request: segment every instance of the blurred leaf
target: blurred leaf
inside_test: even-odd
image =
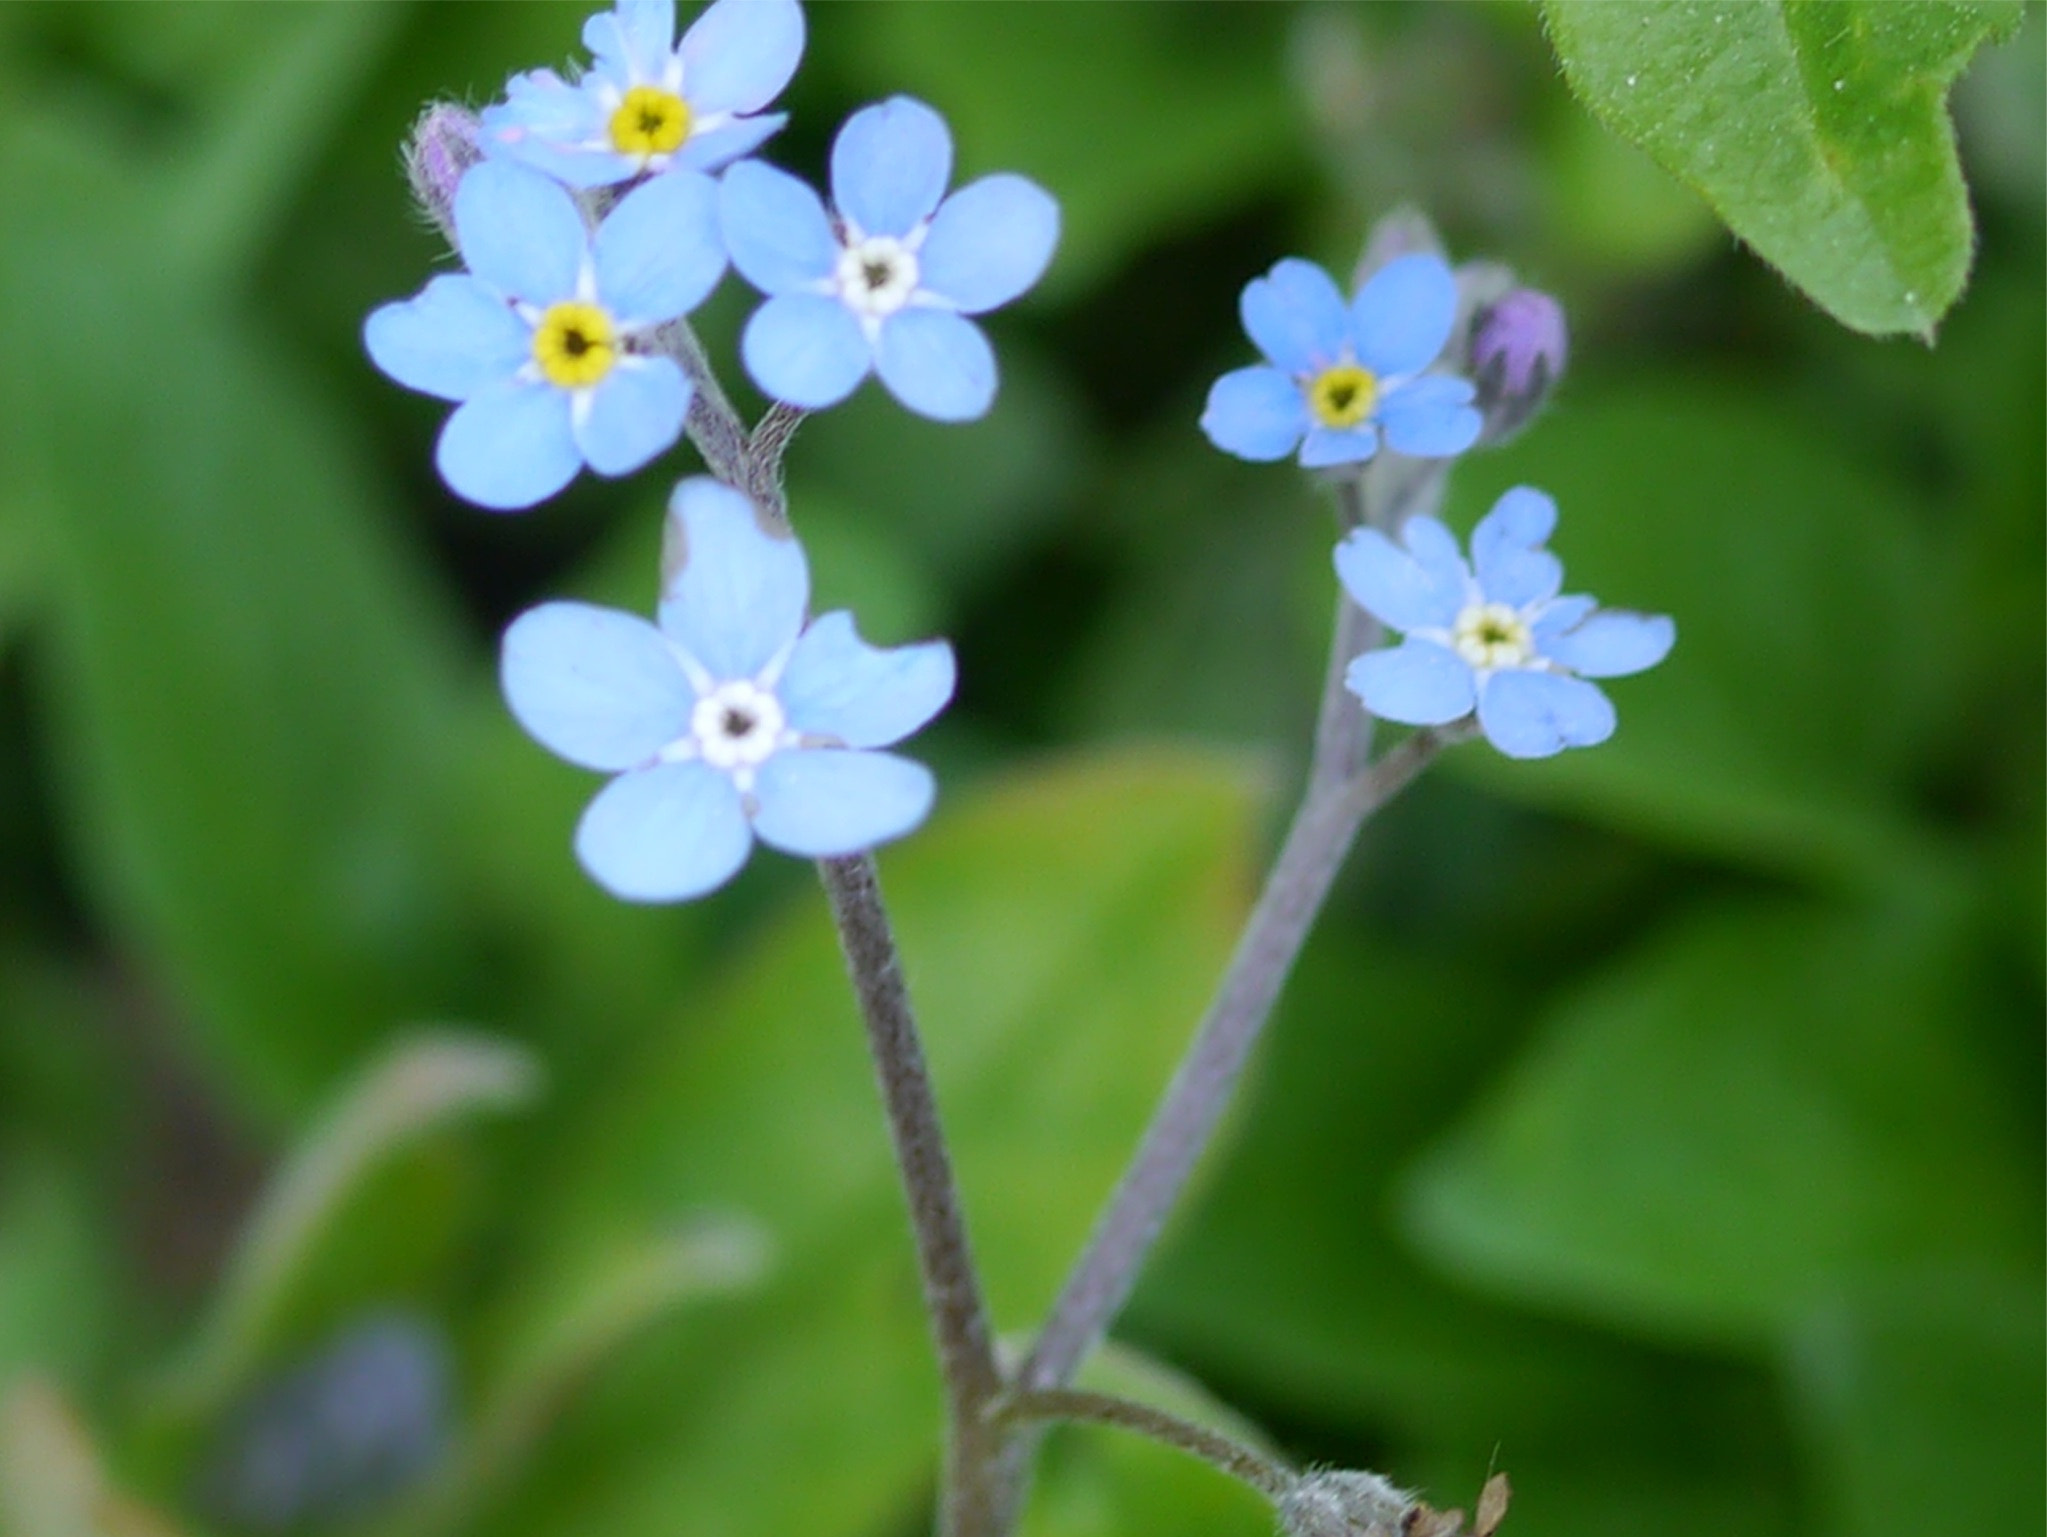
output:
[[[547,1271],[694,1208],[747,1211],[765,1221],[785,1262],[761,1293],[720,1310],[716,1323],[677,1320],[594,1386],[588,1407],[573,1414],[500,1529],[536,1533],[598,1525],[618,1535],[672,1530],[677,1521],[731,1533],[863,1532],[914,1507],[933,1471],[939,1398],[901,1203],[842,962],[822,902],[812,897],[692,996],[680,1024],[563,1157],[561,1186],[536,1206],[531,1246]],[[976,1250],[998,1322],[1021,1326],[1048,1303],[1203,1002],[1245,907],[1248,797],[1240,775],[1202,756],[1134,752],[1048,767],[980,792],[883,860],[885,883],[948,1123]]]
[[[39,1149],[12,1146],[0,1164],[0,1384],[27,1368],[53,1373],[75,1381],[98,1363],[114,1313],[113,1246],[84,1190],[66,1168]]]
[[[446,1469],[407,1509],[379,1526],[380,1533],[395,1534],[463,1529],[474,1516],[477,1504],[522,1466],[553,1421],[594,1373],[651,1326],[681,1307],[743,1291],[758,1283],[773,1259],[764,1233],[743,1219],[703,1219],[605,1256],[576,1292],[540,1322],[529,1322],[506,1351],[507,1361],[480,1396],[473,1426],[447,1462]]]
[[[330,1228],[369,1177],[396,1154],[452,1121],[482,1111],[523,1107],[539,1090],[538,1065],[520,1049],[485,1037],[440,1031],[403,1038],[363,1072],[311,1128],[266,1188],[237,1243],[209,1317],[183,1359],[154,1385],[158,1406],[181,1419],[198,1419],[213,1413],[246,1382],[296,1290],[308,1284],[310,1262]]]
[[[2037,1189],[2028,1189],[2026,1143],[1950,1022],[1971,997],[1955,967],[1949,923],[1909,912],[1857,914],[1783,902],[1698,915],[1557,1004],[1533,1050],[1419,1171],[1409,1206],[1416,1236],[1440,1262],[1502,1294],[1677,1340],[1756,1344],[1836,1287],[1878,1268],[1944,1254],[2011,1263],[2037,1249]]]
[[[1619,709],[1620,729],[1610,744],[1538,762],[1511,762],[1479,745],[1454,753],[1451,765],[1498,793],[1642,832],[1708,856],[1813,879],[1884,882],[1927,861],[1896,805],[1910,784],[1940,688],[1953,600],[1899,491],[1800,421],[1790,403],[1697,383],[1635,381],[1625,391],[1582,388],[1538,431],[1499,454],[1472,461],[1452,485],[1466,525],[1509,484],[1532,483],[1556,496],[1562,513],[1555,540],[1571,591],[1594,593],[1605,605],[1674,614],[1679,638],[1671,657],[1651,673],[1606,684]]]
[[[1063,214],[1061,245],[1047,279],[1048,291],[1076,291],[1100,282],[1116,264],[1167,231],[1190,226],[1293,170],[1303,159],[1302,117],[1290,100],[1283,67],[1285,10],[1259,7],[1117,6],[1038,0],[1030,4],[884,5],[832,16],[839,25],[861,27],[848,50],[862,62],[863,84],[870,90],[911,92],[936,104],[950,119],[960,148],[961,180],[995,169],[1014,169],[1036,178],[1058,196]]]
[[[417,1011],[461,952],[443,926],[432,809],[450,715],[453,635],[392,536],[349,436],[291,368],[247,334],[244,320],[164,284],[133,199],[115,195],[76,221],[24,229],[0,248],[18,296],[22,339],[0,364],[0,399],[39,495],[59,626],[46,698],[58,731],[56,784],[91,891],[134,946],[159,965],[206,1047],[260,1114],[300,1105],[395,1014]],[[16,165],[0,154],[0,190],[31,202],[60,169],[33,156]]]
[[[1644,151],[1600,127],[1589,115],[1573,108],[1557,113],[1549,127],[1549,152],[1541,163],[1547,194],[1543,200],[1546,228],[1578,265],[1608,277],[1671,268],[1713,252],[1725,242],[1714,212],[1687,188],[1674,183]]]
[[[1669,1389],[1625,1349],[1547,1320],[1517,1316],[1423,1270],[1393,1225],[1389,1185],[1412,1151],[1444,1128],[1518,1035],[1527,1006],[1486,969],[1406,952],[1332,923],[1312,942],[1287,991],[1250,1091],[1239,1138],[1220,1164],[1212,1188],[1167,1238],[1132,1306],[1128,1328],[1256,1401],[1353,1427],[1528,1440],[1562,1419],[1588,1435],[1592,1425],[1624,1426]]]
[[[1930,1518],[1949,1530],[2018,1533],[2038,1524],[2044,1493],[2039,1452],[2047,1426],[2040,1371],[2047,1338],[2043,1338],[2040,1281],[1936,1267],[1856,1285],[1799,1320],[1790,1338],[1789,1365],[1801,1420],[1826,1476],[1827,1501],[1848,1537],[1903,1537],[1925,1531]]]
[[[61,1392],[46,1378],[27,1374],[0,1380],[0,1527],[14,1537],[176,1537],[178,1529],[158,1512],[134,1501],[109,1484],[95,1440]]]
[[[1873,334],[1913,333],[1928,338],[1965,283],[1975,236],[1944,98],[1978,45],[2014,30],[2022,12],[2016,3],[1930,3],[1926,0],[1788,0],[1728,5],[1724,0],[1667,0],[1618,6],[1594,0],[1543,0],[1543,15],[1573,91],[1609,128],[1647,149],[1666,170],[1707,198],[1735,232],[1845,325]]]

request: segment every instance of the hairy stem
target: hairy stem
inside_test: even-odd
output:
[[[1031,1392],[1064,1386],[1126,1300],[1147,1254],[1215,1130],[1322,904],[1365,819],[1409,782],[1457,732],[1455,728],[1419,732],[1368,767],[1373,722],[1344,684],[1349,661],[1377,640],[1380,627],[1340,590],[1308,786],[1222,982],[1141,1143],[1019,1373],[1018,1382]],[[1363,523],[1392,530],[1416,513],[1434,511],[1446,481],[1443,467],[1386,456],[1362,475],[1337,485],[1337,520],[1343,533]]]
[[[986,1412],[1003,1385],[930,1080],[871,856],[819,860],[819,867],[863,1017],[911,1216],[924,1294],[943,1380],[951,1433],[941,1531],[952,1537],[994,1537],[999,1531],[1001,1436]]]
[[[1212,1430],[1143,1404],[1103,1394],[1063,1389],[1024,1391],[998,1405],[997,1416],[1005,1424],[1064,1421],[1110,1425],[1130,1430],[1179,1449],[1244,1482],[1275,1502],[1285,1497],[1299,1481],[1293,1469],[1255,1449]]]
[[[1211,1136],[1337,873],[1365,819],[1407,785],[1452,737],[1442,730],[1417,731],[1362,774],[1329,789],[1311,790],[1293,821],[1269,879],[1214,1000],[1084,1254],[1069,1278],[1018,1380],[1033,1392],[1063,1385],[1128,1297],[1139,1268]]]

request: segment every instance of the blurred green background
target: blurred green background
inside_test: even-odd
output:
[[[1332,598],[1329,516],[1301,475],[1219,456],[1193,425],[1212,377],[1250,360],[1235,295],[1282,254],[1348,268],[1371,220],[1406,198],[1434,214],[1457,256],[1504,259],[1568,305],[1574,360],[1554,408],[1523,439],[1458,468],[1448,514],[1462,528],[1515,482],[1554,492],[1572,587],[1678,617],[1672,660],[1613,689],[1623,724],[1612,745],[1534,766],[1466,747],[1372,826],[1303,962],[1238,1117],[1120,1327],[1119,1377],[1187,1404],[1215,1394],[1305,1462],[1374,1467],[1450,1506],[1504,1466],[1525,1537],[2038,1532],[2042,1505],[2043,182],[2042,16],[1975,63],[1955,104],[1981,235],[1976,276],[1933,348],[1848,334],[1737,247],[1709,212],[1569,101],[1530,8],[1514,5],[829,3],[819,3],[775,160],[812,175],[848,109],[902,89],[954,122],[962,174],[1021,169],[1062,198],[1067,235],[1042,289],[993,321],[1005,383],[989,420],[954,430],[907,417],[874,390],[803,427],[789,471],[823,606],[853,605],[878,641],[951,635],[964,676],[956,707],[916,745],[946,786],[931,826],[883,858],[999,1324],[1025,1331],[1047,1304],[1218,971],[1300,773]],[[682,910],[628,910],[586,883],[568,841],[594,782],[523,739],[495,695],[494,636],[521,606],[560,593],[649,606],[665,487],[693,457],[505,519],[454,503],[430,469],[442,408],[376,377],[357,342],[368,309],[416,290],[444,252],[405,200],[396,146],[427,98],[491,99],[508,73],[572,55],[580,5],[12,4],[0,14],[0,1522],[27,1537],[83,1533],[910,1534],[926,1524],[938,1430],[935,1376],[868,1069],[811,872],[763,854],[728,893]],[[1258,1501],[1171,1453],[1092,1429],[1053,1437],[1033,1537],[1270,1530]],[[726,375],[750,296],[731,280],[701,318]]]

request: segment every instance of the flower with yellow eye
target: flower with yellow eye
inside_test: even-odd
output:
[[[465,173],[454,197],[453,218],[467,273],[436,276],[414,299],[381,306],[365,323],[365,345],[375,365],[404,386],[459,403],[437,441],[436,462],[448,485],[467,500],[501,511],[528,507],[560,490],[584,465],[612,477],[637,469],[678,439],[693,389],[675,361],[652,350],[651,332],[696,307],[722,277],[726,257],[716,229],[715,187],[709,178],[688,171],[658,178],[623,197],[591,234],[570,193],[540,173],[512,163],[485,161]]]
[[[710,173],[751,152],[785,124],[786,115],[762,113],[792,78],[804,47],[804,22],[798,0],[715,0],[675,43],[675,0],[620,0],[614,9],[589,17],[582,36],[594,59],[590,68],[573,81],[545,68],[515,76],[507,85],[507,99],[481,113],[483,149],[533,166],[575,188],[603,186],[674,168]]]
[[[1347,304],[1329,274],[1305,260],[1286,258],[1244,289],[1240,311],[1247,331],[1269,362],[1226,374],[1213,385],[1200,425],[1218,448],[1247,460],[1274,461],[1296,452],[1306,468],[1363,463],[1384,443],[1397,452],[1420,457],[1448,457],[1471,447],[1482,426],[1470,381],[1429,372],[1450,338],[1457,307],[1457,283],[1447,264],[1434,254],[1416,253],[1386,263]]]
[[[1345,683],[1376,716],[1417,726],[1445,725],[1472,715],[1486,738],[1507,757],[1534,758],[1604,742],[1616,728],[1615,708],[1591,679],[1629,675],[1658,664],[1671,649],[1676,634],[1670,617],[1599,608],[1589,596],[1560,594],[1563,567],[1545,546],[1558,513],[1552,498],[1528,486],[1504,493],[1473,531],[1468,565],[1449,529],[1430,516],[1408,518],[1396,543],[1374,527],[1358,528],[1337,546],[1334,558],[1340,582],[1358,605],[1405,638],[1399,645],[1369,651],[1351,661]]]

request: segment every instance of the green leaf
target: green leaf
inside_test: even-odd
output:
[[[1706,198],[1736,233],[1842,323],[1873,335],[1909,333],[1926,338],[1963,289],[1973,248],[1973,226],[1945,102],[1948,90],[1979,45],[2014,30],[2022,12],[2018,4],[1915,0],[1670,0],[1618,5],[1599,0],[1542,0],[1548,30],[1573,91],[1609,128],[1646,149],[1666,170]]]
[[[110,180],[103,198],[0,242],[0,267],[16,286],[18,343],[0,361],[0,410],[45,517],[39,530],[56,620],[51,675],[40,693],[53,715],[57,762],[52,775],[88,892],[191,1019],[198,1040],[261,1119],[301,1108],[394,1017],[421,1011],[460,959],[436,851],[434,813],[452,716],[455,632],[388,525],[385,496],[361,468],[366,458],[325,401],[233,312],[176,287],[150,263],[146,204]],[[0,157],[0,190],[24,199],[65,180],[62,165]]]
[[[161,1513],[132,1499],[109,1480],[99,1445],[64,1393],[46,1377],[30,1373],[0,1380],[0,1528],[14,1537],[178,1537],[179,1527]]]
[[[1634,383],[1623,392],[1588,384],[1536,434],[1464,468],[1452,492],[1457,522],[1468,526],[1510,484],[1533,484],[1557,497],[1561,519],[1554,539],[1571,591],[1592,593],[1608,606],[1671,613],[1677,622],[1677,647],[1656,670],[1604,684],[1619,712],[1618,734],[1600,747],[1538,762],[1510,762],[1479,744],[1452,755],[1451,766],[1496,793],[1630,829],[1710,857],[1815,880],[1877,885],[1929,862],[1918,832],[1902,815],[1939,698],[1952,614],[1930,538],[1893,482],[1871,471],[1782,398],[1708,382]]]
[[[1800,1320],[1789,1340],[1788,1361],[1797,1414],[1826,1477],[1825,1496],[1848,1537],[1909,1537],[1926,1529],[1931,1511],[1951,1531],[2020,1532],[2038,1523],[2043,1491],[2039,1451],[2047,1426],[2040,1368],[2047,1341],[2043,1338],[2040,1277],[1935,1266],[1874,1280],[1843,1292]]]
[[[2037,1189],[2029,1189],[2027,1140],[1951,1022],[1976,999],[1955,961],[1950,920],[1906,911],[1862,914],[1778,901],[1698,915],[1557,1004],[1531,1052],[1420,1170],[1410,1199],[1414,1232],[1438,1260],[1498,1293],[1677,1340],[1758,1344],[1835,1289],[1873,1271],[1942,1255],[2018,1264],[2037,1247]]]
[[[820,897],[811,897],[690,995],[674,1029],[564,1153],[559,1187],[536,1204],[530,1247],[543,1268],[531,1284],[652,1224],[694,1209],[748,1212],[766,1224],[782,1262],[767,1287],[706,1319],[676,1319],[595,1384],[495,1530],[541,1533],[598,1526],[620,1535],[672,1531],[678,1519],[735,1534],[867,1532],[925,1499],[937,1438],[939,1396],[900,1194],[842,961]],[[1246,905],[1250,796],[1238,772],[1198,755],[1134,752],[1046,767],[966,797],[881,863],[952,1143],[977,1256],[998,1325],[1026,1326],[1049,1302],[1199,1012]]]
[[[315,1262],[332,1230],[378,1169],[449,1123],[479,1112],[508,1110],[526,1105],[539,1091],[538,1066],[524,1051],[484,1037],[437,1030],[402,1039],[361,1074],[312,1126],[263,1193],[238,1240],[209,1316],[182,1360],[155,1384],[156,1404],[174,1417],[195,1421],[215,1412],[247,1381],[297,1292],[323,1279]]]
[[[1475,1433],[1521,1446],[1556,1425],[1625,1427],[1671,1389],[1622,1347],[1554,1322],[1512,1313],[1424,1269],[1392,1220],[1389,1186],[1412,1152],[1443,1129],[1520,1030],[1525,1006],[1487,970],[1406,952],[1333,925],[1311,942],[1275,1020],[1237,1141],[1222,1161],[1212,1186],[1163,1246],[1132,1305],[1129,1328],[1207,1375],[1260,1402],[1381,1433],[1387,1425],[1449,1441]]]
[[[8,1147],[0,1168],[0,1384],[29,1368],[75,1379],[98,1358],[114,1313],[113,1243],[72,1172],[38,1148]]]

